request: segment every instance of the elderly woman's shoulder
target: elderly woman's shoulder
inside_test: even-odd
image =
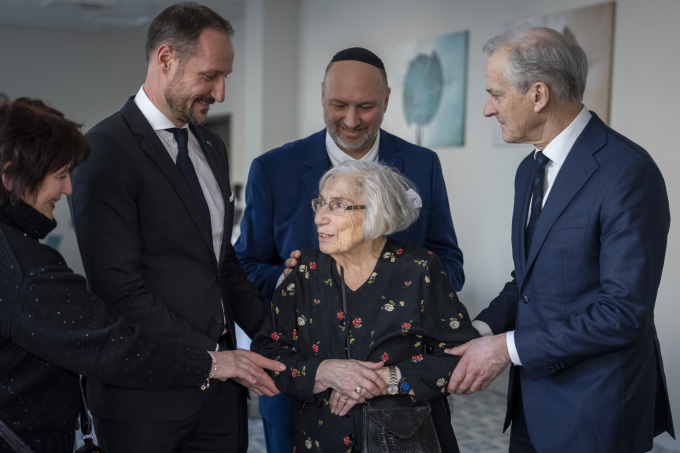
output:
[[[430,261],[433,259],[437,259],[436,255],[431,251],[425,248],[411,244],[391,239],[388,240],[384,248],[382,257],[383,259],[400,258],[407,258],[408,260],[423,261]]]
[[[296,261],[298,261],[298,266],[311,266],[315,267],[323,263],[332,261],[332,258],[328,255],[322,252],[318,249],[310,249],[302,252],[300,258]]]

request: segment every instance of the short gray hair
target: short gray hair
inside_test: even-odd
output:
[[[585,90],[588,71],[588,63],[586,54],[568,30],[563,34],[549,28],[541,27],[536,28],[524,27],[516,27],[490,39],[485,45],[483,51],[489,56],[500,50],[508,50],[507,65],[505,71],[505,79],[514,86],[517,91],[523,94],[536,82],[545,82],[557,96],[565,101],[577,104],[581,104]]]
[[[364,238],[369,239],[376,239],[382,236],[387,236],[406,229],[418,218],[419,209],[413,206],[408,194],[409,189],[416,191],[413,183],[395,169],[379,163],[354,160],[349,160],[333,167],[324,174],[319,183],[319,193],[322,190],[328,178],[332,176],[349,176],[355,180],[354,193],[361,202],[367,206],[364,221]]]

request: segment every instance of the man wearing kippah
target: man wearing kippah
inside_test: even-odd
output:
[[[382,162],[400,171],[416,185],[412,202],[421,207],[420,218],[405,231],[395,234],[393,238],[428,248],[439,256],[453,289],[459,292],[464,282],[463,257],[457,243],[440,162],[434,151],[409,143],[380,129],[390,94],[385,68],[380,58],[368,49],[356,47],[339,51],[327,66],[322,86],[322,104],[326,129],[268,152],[253,161],[245,191],[246,207],[241,226],[241,234],[235,246],[240,261],[250,280],[255,283],[265,300],[270,300],[286,266],[285,262],[293,251],[319,248],[310,201],[318,196],[318,180],[330,167],[351,159]],[[291,452],[294,444],[293,415],[295,400],[285,395],[259,398],[259,407],[263,420],[268,453]],[[433,411],[449,411],[449,407],[433,407]]]

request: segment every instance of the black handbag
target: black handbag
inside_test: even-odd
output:
[[[363,430],[362,453],[441,453],[441,449],[431,413],[431,407],[427,401],[415,402],[410,395],[388,395],[371,398],[365,401],[363,409]],[[341,292],[343,307],[343,314],[348,317],[344,277],[344,270],[341,266]],[[349,336],[349,328],[345,333],[347,359],[351,359],[351,342]]]
[[[432,418],[430,404],[426,401],[416,402],[408,395],[389,395],[374,398],[366,401],[364,407],[363,440],[363,453],[441,453],[441,448]]]

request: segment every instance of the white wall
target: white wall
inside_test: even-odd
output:
[[[437,35],[466,30],[470,32],[467,108],[466,145],[461,148],[437,149],[443,166],[458,239],[465,256],[466,283],[460,297],[474,315],[478,313],[500,290],[509,277],[512,266],[510,246],[510,227],[515,167],[532,147],[493,146],[491,137],[496,121],[482,117],[482,108],[486,97],[484,76],[485,58],[481,51],[486,40],[500,31],[505,24],[598,3],[584,0],[478,0],[472,1],[430,0],[415,2],[408,0],[302,0],[299,43],[301,92],[311,90],[312,95],[300,97],[299,124],[301,137],[323,128],[320,106],[319,86],[325,66],[335,51],[355,45],[367,47],[385,58],[398,45]],[[638,0],[619,0],[616,7],[611,126],[647,148],[659,165],[667,181],[672,215],[680,213],[680,159],[676,144],[680,93],[677,89],[680,64],[676,45],[680,40],[680,32],[675,22],[680,15],[680,2],[673,0],[642,2]],[[675,417],[680,421],[680,356],[677,352],[680,342],[680,331],[677,326],[680,310],[676,302],[680,289],[680,229],[676,221],[671,227],[667,259],[656,309],[656,319]],[[659,443],[680,451],[680,443],[667,436],[656,439]]]
[[[146,71],[146,64],[144,54],[145,30],[103,35],[98,33],[87,33],[0,26],[0,59],[2,66],[0,73],[0,90],[13,98],[23,96],[39,98],[61,111],[70,119],[83,124],[85,130],[122,107],[128,96],[133,95],[143,83]],[[55,232],[63,236],[60,249],[68,262],[77,272],[83,273],[65,196],[56,207],[55,216],[59,225]]]

